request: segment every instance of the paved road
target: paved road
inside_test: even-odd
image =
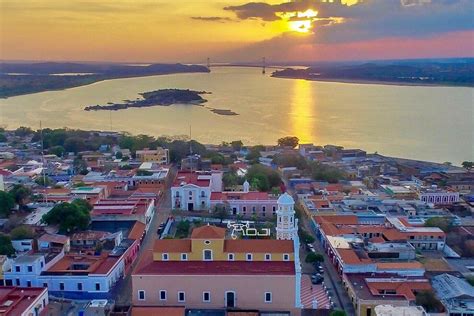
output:
[[[168,183],[167,187],[157,204],[154,216],[150,225],[150,227],[143,240],[140,249],[138,256],[133,265],[132,269],[134,268],[144,251],[148,250],[153,248],[154,241],[158,238],[157,231],[159,224],[166,221],[166,220],[171,213],[171,193],[170,186],[176,174],[176,169],[171,168],[170,183]],[[131,305],[132,291],[131,272],[120,282],[117,289],[116,302],[117,305]]]

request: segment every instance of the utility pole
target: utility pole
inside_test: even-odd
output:
[[[41,145],[42,163],[43,182],[44,189],[45,195],[45,200],[47,204],[48,202],[48,195],[46,185],[46,175],[45,170],[46,164],[45,166],[44,149],[44,142],[42,125],[42,121],[40,119],[40,127]]]
[[[264,57],[262,57],[262,74],[265,74],[266,72],[266,58]]]

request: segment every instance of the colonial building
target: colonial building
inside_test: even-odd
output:
[[[301,300],[302,294],[301,274],[298,250],[299,246],[298,238],[285,240],[259,239],[226,239],[226,229],[208,225],[194,229],[189,239],[163,239],[155,241],[154,248],[143,256],[132,274],[133,295],[132,299],[134,306],[185,306],[192,309],[220,310],[247,309],[270,311],[284,315],[300,315],[300,310],[304,306]],[[307,303],[306,308],[311,308],[311,303]]]
[[[235,191],[213,192],[211,194],[211,209],[217,206],[222,205],[229,209],[230,215],[238,215],[247,218],[255,216],[263,218],[271,218],[276,215],[277,207],[277,198],[266,192],[250,191],[250,185],[246,180],[243,185],[243,191]]]

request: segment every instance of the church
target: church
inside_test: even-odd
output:
[[[299,239],[297,233],[297,220],[295,219],[294,200],[289,194],[285,193],[278,200],[276,234],[276,239],[231,239],[231,230],[207,224],[194,229],[188,239],[166,239],[156,240],[153,249],[143,256],[132,274],[133,294],[133,305],[142,307],[179,306],[195,310],[201,309],[226,311],[233,310],[257,310],[261,312],[278,312],[278,315],[300,315],[303,308],[312,308],[312,302],[302,303],[301,265],[299,255]]]

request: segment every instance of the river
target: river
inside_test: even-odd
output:
[[[302,143],[335,144],[350,148],[357,148],[392,156],[458,164],[466,160],[474,160],[474,89],[463,87],[436,87],[320,82],[292,79],[273,78],[268,75],[262,75],[260,68],[232,67],[216,67],[209,73],[180,74],[109,80],[85,86],[58,91],[51,91],[0,99],[0,126],[11,128],[27,126],[37,129],[41,120],[44,127],[57,128],[64,127],[91,130],[109,130],[126,131],[134,134],[165,135],[187,135],[192,125],[192,138],[205,143],[219,143],[223,141],[241,140],[247,144],[275,144],[279,136],[296,135]],[[84,106],[137,99],[139,93],[163,88],[177,88],[209,91],[213,94],[202,96],[209,100],[204,107],[189,105],[174,105],[167,107],[136,108],[113,112],[106,111],[88,112],[83,110]],[[226,116],[213,113],[206,107],[232,110],[240,115]]]

